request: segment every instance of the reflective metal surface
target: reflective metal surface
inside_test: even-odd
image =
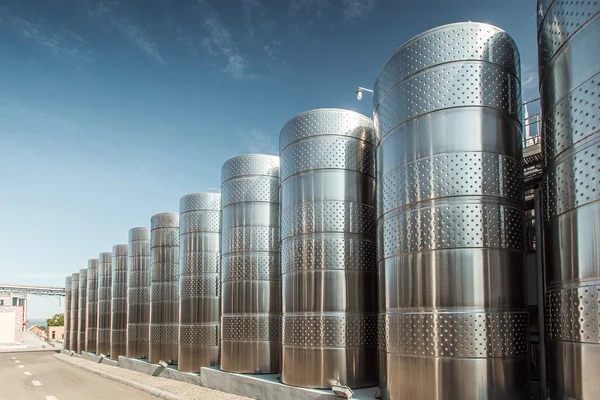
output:
[[[280,364],[281,328],[280,264],[279,243],[279,157],[266,155],[245,155],[230,159],[223,164],[222,171],[222,247],[221,291],[222,299],[221,338],[221,370],[242,373],[278,373]]]
[[[286,123],[280,135],[281,181],[281,253],[283,316],[281,381],[286,384],[312,388],[329,388],[331,379],[353,388],[377,385],[377,310],[376,213],[375,169],[375,147],[377,140],[371,119],[352,111],[336,109],[319,109],[300,114]]]
[[[150,315],[148,362],[153,363],[164,361],[171,364],[177,364],[178,350],[178,328],[179,296],[178,290],[179,274],[179,213],[161,213],[151,217],[151,236],[150,240],[151,260]]]
[[[97,347],[97,331],[98,309],[98,275],[99,259],[88,259],[87,278],[87,301],[86,312],[85,351],[91,353],[96,353]]]
[[[87,269],[81,269],[79,273],[79,292],[78,315],[78,335],[77,352],[80,353],[85,350],[86,338],[86,318],[87,296]]]
[[[70,320],[70,327],[71,327],[69,340],[70,344],[70,350],[77,352],[78,350],[78,342],[79,336],[78,331],[79,327],[78,322],[79,292],[79,273],[74,273],[71,277],[71,297]]]
[[[111,300],[111,318],[110,341],[110,357],[114,360],[118,360],[118,356],[125,356],[126,352],[127,340],[126,336],[127,330],[127,282],[128,276],[127,272],[128,260],[128,244],[119,244],[113,246],[112,257],[112,266],[111,291],[112,295]]]
[[[110,355],[111,302],[112,296],[112,252],[104,252],[99,254],[98,283],[98,312],[97,335],[97,354]]]
[[[600,54],[597,50],[600,39],[600,1],[548,1],[538,2],[538,33],[543,156],[543,214],[546,290],[545,296],[546,316],[548,398],[554,400],[587,400],[600,398],[600,339],[598,318],[600,287],[600,115],[598,108],[600,97]]]
[[[400,47],[381,69],[375,84],[375,125],[382,138],[377,148],[377,202],[378,228],[380,385],[384,399],[488,400],[495,399],[527,399],[529,388],[527,349],[528,322],[524,257],[523,178],[521,139],[521,99],[519,55],[514,41],[501,29],[485,24],[467,22],[443,26],[421,34]]]
[[[72,293],[71,276],[67,276],[65,279],[65,289],[64,322],[65,330],[63,342],[63,347],[67,350],[71,350],[71,343],[70,339],[71,331],[71,306]]]
[[[221,193],[194,193],[182,197],[180,201],[180,229],[179,300],[179,347],[178,370],[188,372],[200,372],[201,367],[219,365],[219,323],[220,267]]]
[[[143,227],[129,229],[128,254],[128,277],[127,314],[127,351],[126,356],[130,358],[147,358],[149,347],[150,299],[150,228]]]

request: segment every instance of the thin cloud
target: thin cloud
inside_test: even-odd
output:
[[[364,19],[366,15],[375,8],[376,4],[376,0],[343,0],[343,13],[344,19],[349,20],[360,19]]]
[[[19,33],[21,36],[49,50],[56,55],[63,58],[68,62],[72,64],[78,69],[84,69],[89,64],[93,63],[93,54],[87,42],[78,34],[66,26],[62,25],[55,27],[43,18],[35,18],[27,19],[6,9],[0,16],[0,24],[7,26]]]
[[[164,59],[158,49],[156,44],[149,39],[144,29],[133,23],[127,17],[123,17],[115,23],[120,33],[149,57],[161,64],[165,64]]]
[[[205,0],[198,0],[198,4],[201,8],[203,16],[203,21],[202,25],[206,31],[208,35],[200,40],[201,46],[207,50],[211,55],[224,58],[226,63],[223,69],[236,79],[242,79],[248,76],[246,72],[247,63],[245,58],[242,55],[232,37],[231,33],[222,22],[214,9]]]
[[[133,22],[125,16],[119,15],[115,10],[116,7],[120,6],[120,2],[116,0],[79,0],[86,8],[89,16],[98,19],[107,19],[111,25],[115,26],[120,34],[150,58],[161,64],[165,64],[164,58],[159,50],[157,43],[153,42],[150,38],[145,29]]]
[[[244,135],[245,141],[248,147],[248,152],[251,153],[269,154],[278,155],[278,147],[276,141],[276,136],[272,135],[268,135],[258,129],[255,128],[250,131]]]
[[[264,52],[272,59],[276,58],[275,57],[274,54],[274,50],[269,46],[268,45],[264,45],[263,48]]]

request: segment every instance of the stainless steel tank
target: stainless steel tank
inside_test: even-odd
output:
[[[65,331],[64,335],[63,346],[65,350],[71,350],[71,343],[70,339],[71,331],[71,314],[72,284],[71,286],[72,279],[71,275],[65,278],[65,302],[64,321]]]
[[[380,281],[380,383],[384,399],[459,399],[464,400],[527,399],[529,385],[527,351],[528,322],[524,254],[523,166],[522,161],[520,59],[516,44],[504,31],[488,24],[465,22],[435,28],[412,39],[399,48],[383,66],[378,75],[374,87],[375,125],[381,136],[377,149],[378,233],[378,262]]]
[[[543,157],[543,217],[546,291],[545,296],[548,399],[555,400],[575,399],[580,400],[600,399],[600,326],[599,322],[600,268],[600,54],[600,1],[551,1],[547,0],[538,2],[538,35]]]
[[[79,295],[79,273],[73,273],[71,283],[71,298],[70,321],[70,327],[71,327],[69,340],[70,342],[70,350],[77,352],[78,350],[78,317]]]
[[[118,244],[113,247],[112,255],[111,302],[111,318],[110,341],[110,357],[114,360],[118,360],[118,356],[125,356],[126,352],[127,340],[126,336],[127,330],[127,282],[128,276],[127,272],[128,254],[128,244]]]
[[[201,367],[219,365],[220,267],[221,193],[194,193],[182,197],[180,201],[180,224],[179,228],[180,238],[179,279],[179,347],[178,370],[188,372],[200,372]]]
[[[130,358],[147,358],[149,349],[150,297],[150,228],[144,227],[137,227],[129,230],[128,254],[128,285],[127,306],[128,310],[127,315],[127,351],[126,356]]]
[[[88,259],[87,278],[87,299],[86,314],[85,351],[89,353],[96,353],[97,347],[97,331],[98,309],[98,273],[99,259]]]
[[[377,141],[372,119],[352,111],[337,109],[319,109],[300,114],[286,123],[280,135],[281,181],[281,257],[283,310],[282,361],[281,379],[283,383],[310,388],[329,388],[332,380],[349,387],[376,386],[378,382],[377,343],[377,301],[375,148]]]
[[[78,335],[77,352],[80,353],[85,350],[86,338],[86,318],[87,296],[87,269],[81,269],[79,273],[79,283],[78,318]]]
[[[150,241],[151,257],[150,317],[149,338],[149,348],[148,361],[155,364],[162,361],[172,364],[177,364],[178,350],[178,329],[179,295],[178,291],[179,265],[179,213],[161,213],[151,217],[151,237]]]
[[[244,155],[227,160],[222,167],[222,252],[221,289],[222,301],[221,336],[221,370],[240,373],[278,373],[280,364],[281,322],[279,230],[279,157],[267,155]]]
[[[104,252],[99,254],[98,283],[98,312],[97,335],[97,354],[110,355],[110,336],[112,285],[112,252]]]

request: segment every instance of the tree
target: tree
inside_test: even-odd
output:
[[[47,319],[47,326],[64,326],[64,314],[56,314],[52,317]]]

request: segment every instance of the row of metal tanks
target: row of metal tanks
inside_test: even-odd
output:
[[[132,228],[128,250],[122,245],[100,255],[99,272],[93,272],[97,261],[67,280],[68,348],[117,355],[174,363],[182,371],[199,371],[202,366],[217,365],[224,371],[244,373],[279,373],[284,384],[312,388],[329,388],[333,384],[354,388],[379,385],[383,399],[526,399],[529,395],[527,284],[524,260],[523,185],[520,59],[515,43],[504,31],[486,24],[468,22],[439,27],[419,35],[401,46],[381,68],[374,86],[374,120],[348,110],[322,109],[299,114],[284,125],[280,135],[280,156],[248,155],[232,158],[223,164],[221,193],[196,193],[182,197],[179,214],[153,215],[150,228]],[[546,399],[600,399],[600,328],[599,324],[600,250],[600,98],[600,1],[540,1],[538,10],[541,110],[544,176],[542,180],[545,293],[545,360],[547,372]]]

